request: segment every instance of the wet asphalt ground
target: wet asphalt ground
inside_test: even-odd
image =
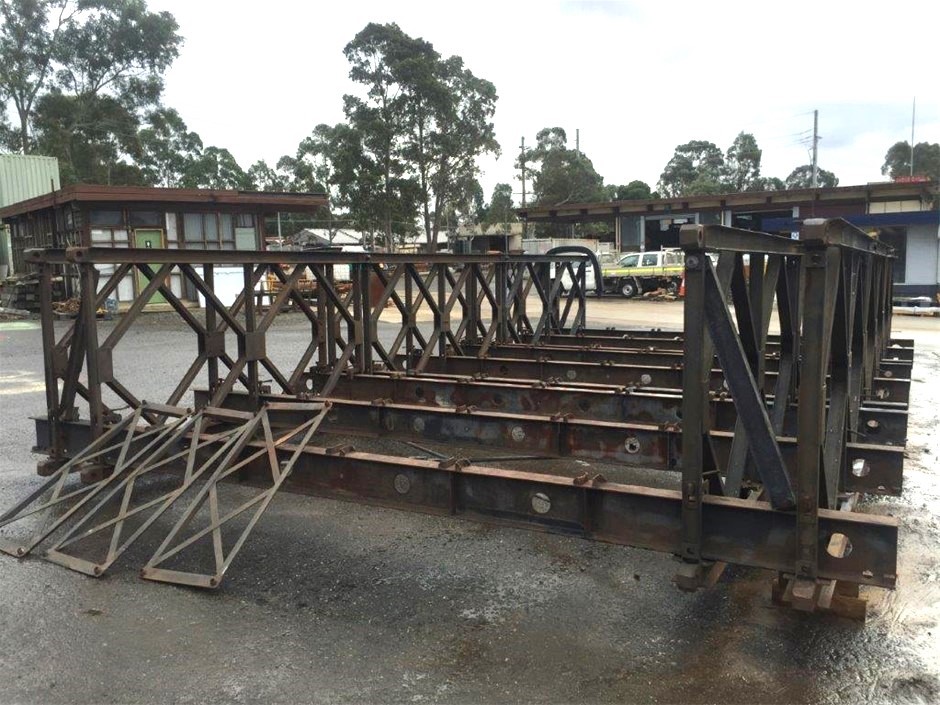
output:
[[[34,558],[20,561],[0,555],[0,703],[354,702],[935,703],[940,700],[940,412],[940,320],[895,317],[895,335],[917,339],[904,496],[866,501],[864,512],[897,516],[901,522],[898,590],[862,590],[871,599],[867,625],[779,608],[769,602],[771,573],[730,568],[713,590],[681,593],[669,582],[677,566],[668,555],[561,537],[288,494],[278,495],[216,593],[140,581],[136,572],[155,547],[142,541],[99,581]],[[36,486],[33,426],[28,416],[43,411],[42,365],[38,324],[0,324],[0,511]],[[145,398],[157,399],[192,359],[195,343],[168,316],[154,315],[135,325],[118,347],[115,372]],[[591,302],[589,325],[681,326],[681,304],[611,301]],[[309,326],[286,315],[268,351],[286,360],[309,333]]]

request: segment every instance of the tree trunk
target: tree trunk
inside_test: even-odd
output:
[[[28,118],[28,112],[18,108],[18,112],[20,120],[20,133],[21,153],[25,155],[29,153],[29,141]]]

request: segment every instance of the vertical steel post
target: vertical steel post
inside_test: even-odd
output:
[[[830,251],[838,258],[838,248],[809,248],[803,258],[803,320],[801,346],[801,365],[799,389],[797,467],[797,549],[795,573],[798,579],[814,580],[817,574],[818,560],[818,514],[826,406],[827,340],[831,327],[834,292],[829,291],[829,277]]]
[[[246,355],[249,349],[253,347],[253,341],[248,340],[254,335],[256,325],[255,314],[255,298],[252,285],[254,269],[253,264],[244,264],[243,269],[244,295],[245,329],[246,335],[243,342],[241,354]],[[251,410],[259,408],[260,400],[259,364],[257,359],[249,359],[247,363],[248,377],[248,391]]]
[[[375,338],[372,323],[370,300],[370,266],[366,264],[352,264],[351,278],[354,289],[354,314],[357,329],[357,358],[362,373],[371,373],[373,366],[373,342]]]
[[[686,281],[686,294],[684,306],[684,342],[682,428],[682,523],[679,553],[683,561],[696,564],[701,561],[703,475],[705,429],[705,408],[708,401],[706,379],[711,360],[705,361],[706,337],[704,301],[705,297],[706,255],[703,250],[692,250],[685,253]]]
[[[45,383],[47,415],[50,432],[50,455],[53,461],[57,460],[62,454],[61,440],[58,431],[59,411],[59,398],[58,379],[55,361],[55,340],[54,319],[52,300],[52,265],[43,264],[40,269],[40,311]]]
[[[317,272],[310,272],[313,276],[313,281],[316,282],[316,312],[317,324],[316,328],[317,334],[317,367],[321,369],[327,369],[329,366],[330,355],[329,351],[330,343],[329,337],[330,331],[330,324],[327,311],[327,296],[322,286],[319,285],[319,278],[316,276]],[[314,264],[311,269],[319,268],[322,265]]]
[[[208,386],[210,399],[220,382],[219,373],[219,359],[216,350],[211,349],[207,351]],[[205,318],[206,330],[210,336],[216,331],[217,323],[215,308],[207,297],[206,301]],[[203,264],[203,278],[208,288],[214,292],[214,264]]]
[[[496,267],[495,276],[495,295],[497,307],[497,334],[496,338],[498,343],[505,343],[509,342],[508,322],[509,316],[507,296],[508,292],[507,262],[499,262],[494,265]]]
[[[464,342],[471,342],[479,340],[479,325],[481,310],[481,301],[479,300],[478,279],[477,281],[480,265],[476,263],[465,264],[466,267],[470,267],[471,271],[466,280],[465,300],[464,315],[467,321],[467,325],[465,329]]]
[[[405,264],[400,264],[399,266],[405,267],[405,305],[406,313],[403,323],[406,327],[405,359],[406,371],[410,374],[414,369],[414,337],[415,313],[413,310],[413,289],[412,270]]]
[[[327,365],[330,370],[335,368],[337,361],[337,346],[339,327],[335,310],[335,305],[332,299],[325,291],[318,291],[318,295],[324,300],[325,310],[325,321],[328,332],[327,339]],[[323,271],[324,279],[331,284],[334,282],[334,267],[332,264],[324,265]],[[318,289],[324,288],[318,285]]]
[[[96,305],[98,273],[93,263],[83,263],[78,265],[80,270],[81,284],[81,314],[84,327],[89,409],[92,440],[96,439],[103,433],[104,415],[98,358],[99,346],[97,331]]]
[[[445,262],[430,266],[438,268],[437,285],[437,303],[435,315],[435,327],[439,331],[438,344],[438,355],[444,356],[446,352],[447,342],[447,334],[450,328],[450,315],[446,305],[448,297],[447,294],[447,279],[444,273],[448,266]]]

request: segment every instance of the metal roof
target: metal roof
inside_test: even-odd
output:
[[[14,154],[0,154],[0,208],[44,194],[60,187],[58,160],[54,157]]]
[[[0,208],[0,220],[68,203],[106,203],[126,205],[138,204],[153,206],[159,204],[166,206],[193,204],[239,207],[256,207],[272,212],[312,212],[328,204],[326,194],[242,191],[232,190],[159,188],[128,186],[114,186],[83,184],[76,184],[33,198]]]

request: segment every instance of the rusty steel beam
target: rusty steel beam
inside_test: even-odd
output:
[[[271,450],[281,459],[296,458],[293,472],[282,490],[428,513],[449,514],[477,521],[579,536],[589,539],[671,553],[678,553],[681,492],[605,481],[601,478],[566,477],[477,466],[457,462],[399,458],[335,448],[284,444]],[[786,571],[797,544],[791,514],[772,510],[767,503],[706,495],[703,499],[701,558],[778,571]],[[837,559],[820,550],[819,578],[892,588],[896,583],[898,521],[890,517],[859,515],[823,509],[819,511],[818,542],[824,550],[833,535],[846,535],[854,546],[850,555]],[[75,443],[92,438],[87,422],[68,422],[64,433]],[[242,457],[246,458],[269,445],[263,440],[248,442]],[[239,477],[254,482],[252,463],[247,463]],[[37,420],[40,432],[43,420]]]
[[[519,453],[576,458],[621,464],[628,467],[673,471],[681,469],[682,432],[678,424],[619,423],[527,414],[508,414],[471,409],[442,409],[411,404],[375,403],[331,398],[332,407],[321,428],[325,433],[372,438],[391,438],[414,441],[431,440],[444,443],[501,447]],[[901,490],[904,451],[901,447],[871,444],[847,443],[846,457],[847,469],[857,462],[866,464],[866,475],[857,476],[846,470],[846,482],[851,490],[876,494],[899,495]],[[734,432],[712,431],[709,435],[720,467],[727,467]],[[797,443],[793,437],[777,437],[782,457],[787,470],[795,471]],[[231,394],[226,401],[226,407],[249,412],[255,410],[247,394]],[[298,424],[296,416],[283,412],[284,418],[280,425]],[[196,404],[199,408],[208,399],[203,391],[196,389]],[[272,419],[278,421],[280,414],[272,413]]]
[[[656,331],[617,334],[619,331],[600,329],[585,329],[578,333],[548,333],[541,336],[539,343],[545,346],[556,346],[580,348],[626,349],[653,353],[660,352],[683,352],[684,338],[681,333],[669,333],[659,336]],[[913,342],[903,340],[899,342],[893,341],[883,351],[880,362],[887,363],[907,363],[908,372],[913,361]],[[768,361],[779,355],[780,341],[769,336],[765,348]],[[519,337],[522,344],[532,344],[532,335],[524,334]]]
[[[647,392],[621,388],[579,387],[507,380],[476,380],[470,377],[386,374],[342,376],[330,393],[332,397],[363,401],[383,399],[396,403],[447,408],[474,406],[482,410],[549,416],[562,414],[584,419],[662,424],[681,422],[681,394],[668,391]],[[859,413],[865,439],[887,445],[904,444],[907,433],[907,414],[906,410],[864,405]],[[727,397],[711,396],[715,430],[733,431],[737,415],[733,402]],[[782,434],[795,437],[797,407],[792,403],[785,413]],[[313,374],[313,392],[321,388],[326,379],[325,374]]]
[[[422,253],[419,259],[409,254],[302,251],[251,251],[249,256],[243,251],[184,249],[160,249],[93,247],[73,247],[65,249],[57,248],[29,249],[24,252],[25,261],[33,265],[52,264],[58,265],[83,263],[96,264],[146,264],[153,265],[170,264],[174,265],[187,264],[244,265],[248,259],[255,265],[306,264],[310,265],[363,264],[409,265],[418,263],[460,265],[471,264],[497,264],[510,262],[530,264],[541,263],[554,263],[563,264],[583,257],[568,255],[494,255]]]
[[[457,516],[477,521],[579,536],[587,539],[677,554],[679,545],[679,512],[682,500],[680,492],[602,481],[584,481],[528,472],[393,457],[352,451],[341,455],[324,448],[304,448],[284,489],[342,500],[370,503],[405,510]],[[788,570],[796,545],[791,514],[773,511],[767,503],[705,495],[703,499],[702,526],[702,559],[781,571]],[[818,538],[820,547],[819,577],[890,588],[894,587],[897,573],[897,519],[820,509]],[[853,545],[852,553],[842,559],[827,555],[825,548],[834,534],[846,535]],[[280,455],[294,450],[289,445],[277,450]]]
[[[467,356],[429,357],[424,372],[500,378],[555,380],[638,388],[682,389],[682,368],[677,368],[616,364],[606,364],[490,357],[482,358]],[[876,400],[905,403],[909,401],[910,379],[876,377],[870,398]],[[713,369],[711,376],[710,388],[717,393],[723,389],[724,375],[720,369]],[[765,376],[764,393],[773,394],[777,374],[769,371]]]
[[[555,343],[519,344],[508,343],[490,345],[487,354],[493,357],[524,359],[544,359],[564,361],[660,366],[670,367],[683,365],[683,352],[679,350],[663,350],[636,348],[624,348],[574,344],[568,345],[558,343],[554,337]],[[881,360],[878,364],[878,369],[881,376],[899,379],[909,379],[912,371],[912,363],[907,361]],[[479,356],[483,347],[473,343],[464,343],[460,346],[464,355]],[[765,357],[767,371],[778,371],[779,356],[771,353]]]

